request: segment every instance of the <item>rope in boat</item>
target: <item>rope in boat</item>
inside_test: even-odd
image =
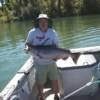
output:
[[[80,91],[89,86],[100,83],[100,80],[95,80],[96,78],[96,72],[99,71],[100,71],[100,62],[99,62],[97,67],[96,68],[94,72],[94,74],[91,79],[91,80],[81,87],[72,92],[60,99],[60,100],[64,100],[75,94]]]
[[[91,81],[87,83],[81,87],[71,93],[70,93],[64,97],[60,99],[63,100],[64,100],[68,98],[78,92],[91,85],[95,84],[100,83],[100,80],[95,81],[91,80]]]

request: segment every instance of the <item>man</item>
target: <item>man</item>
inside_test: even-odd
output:
[[[47,76],[49,77],[52,82],[52,86],[54,94],[55,94],[54,99],[55,100],[59,100],[59,98],[57,94],[59,92],[58,85],[58,73],[55,61],[53,60],[43,59],[37,56],[35,56],[33,57],[35,68],[36,66],[36,74],[37,86],[39,93],[40,97],[39,95],[39,100],[44,100],[43,90],[44,86],[45,81],[46,83]],[[51,45],[58,46],[58,43],[57,34],[53,29],[48,27],[49,26],[48,23],[49,17],[45,14],[40,14],[37,19],[38,23],[38,27],[34,28],[29,31],[28,36],[26,40],[26,44],[27,43],[37,46],[35,45],[44,45],[42,46]]]

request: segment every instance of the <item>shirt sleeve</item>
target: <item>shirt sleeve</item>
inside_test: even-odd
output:
[[[28,32],[28,37],[27,35],[26,42],[24,43],[28,43],[33,44],[33,38],[34,30],[32,30]]]

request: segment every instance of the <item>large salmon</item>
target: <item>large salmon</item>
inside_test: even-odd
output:
[[[61,59],[65,59],[69,57],[70,56],[73,58],[75,58],[77,53],[70,53],[72,52],[68,49],[61,48],[54,46],[50,45],[46,46],[34,46],[30,44],[27,44],[29,48],[30,46],[31,48],[32,49],[28,51],[33,55],[36,55],[40,57],[40,58],[54,60]]]

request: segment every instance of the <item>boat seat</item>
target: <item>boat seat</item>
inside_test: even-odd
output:
[[[94,55],[90,54],[81,54],[78,59],[77,62],[77,66],[90,65],[96,63],[96,59],[95,59]]]
[[[62,61],[57,62],[59,73],[60,78],[60,82],[59,86],[61,91],[60,94],[64,96],[72,92],[81,87],[87,83],[90,82],[95,73],[95,69],[97,68],[97,62],[95,58],[92,54],[81,54],[79,58],[78,59],[77,64],[75,64],[71,58],[69,58],[65,61],[61,60]],[[82,95],[91,95],[96,93],[98,89],[98,84],[94,84],[96,85],[91,85],[91,86],[86,88],[80,92],[76,93],[75,95],[79,96]]]
[[[68,66],[69,67],[76,66],[76,65],[71,57],[67,57],[69,58],[65,60],[62,59],[59,59],[56,63],[59,69],[59,67],[64,67]]]

